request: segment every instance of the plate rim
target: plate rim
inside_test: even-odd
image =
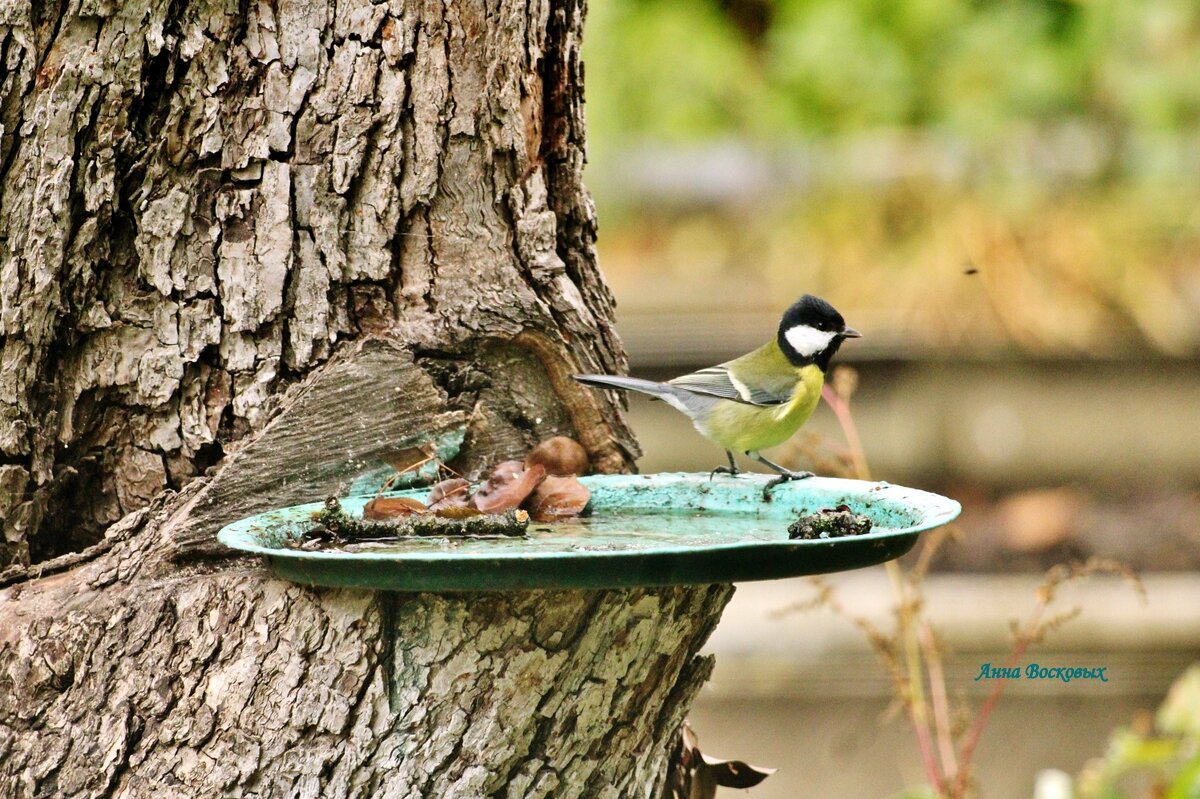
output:
[[[225,524],[217,533],[217,540],[226,547],[240,552],[276,558],[314,562],[393,562],[399,564],[462,562],[512,562],[576,560],[583,558],[614,559],[688,554],[703,551],[723,551],[760,548],[824,547],[911,536],[952,523],[962,513],[959,501],[932,492],[886,482],[815,476],[800,482],[782,484],[783,491],[790,485],[814,484],[835,489],[843,487],[843,493],[864,495],[869,491],[884,499],[918,505],[923,515],[917,524],[885,531],[827,539],[786,539],[774,541],[735,541],[697,546],[665,545],[645,549],[524,552],[514,549],[498,549],[493,552],[430,551],[422,552],[363,552],[311,551],[265,546],[248,529],[271,514],[320,510],[322,502],[305,503],[269,510]],[[674,482],[710,481],[708,473],[667,472],[648,474],[593,475],[580,478],[583,483],[602,482],[619,489],[621,483],[635,483],[649,478]],[[740,486],[762,487],[774,476],[746,472],[735,477],[723,475],[711,480],[716,485],[736,480]],[[388,492],[385,496],[411,496],[429,492],[427,488]],[[339,499],[367,499],[360,496]]]

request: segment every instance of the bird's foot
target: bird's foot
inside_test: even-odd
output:
[[[742,472],[734,466],[717,466],[710,473],[710,480],[712,480],[715,474],[728,474],[732,476],[736,476]]]
[[[764,486],[763,493],[764,502],[771,502],[771,497],[770,493],[771,489],[780,484],[791,481],[807,479],[814,476],[813,472],[803,471],[788,471],[782,472]]]

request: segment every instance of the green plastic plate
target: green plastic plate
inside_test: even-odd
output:
[[[321,502],[276,510],[229,524],[218,533],[220,542],[233,549],[264,555],[281,578],[312,585],[418,591],[460,591],[585,588],[598,589],[661,585],[723,583],[783,578],[860,568],[897,558],[912,548],[920,532],[945,525],[958,516],[960,504],[943,496],[890,484],[817,477],[776,486],[771,503],[762,501],[762,490],[770,475],[709,476],[705,474],[672,473],[647,475],[606,475],[581,478],[592,494],[590,517],[549,525],[532,522],[526,538],[408,538],[393,542],[350,545],[343,549],[304,551],[281,546],[286,539],[301,537]],[[798,515],[843,504],[871,518],[874,528],[866,535],[814,540],[788,540],[787,527]],[[357,517],[369,496],[343,498],[342,508]],[[388,495],[424,498],[428,490],[408,490]]]

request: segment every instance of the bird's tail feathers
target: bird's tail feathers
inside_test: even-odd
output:
[[[635,391],[646,394],[659,397],[672,394],[675,390],[668,384],[635,378],[608,375],[582,374],[572,376],[577,381],[588,386],[600,388],[612,388]]]

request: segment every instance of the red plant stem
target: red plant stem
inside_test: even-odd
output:
[[[987,722],[1007,683],[1008,678],[1000,678],[994,685],[984,703],[975,717],[962,745],[960,756],[960,765],[955,782],[955,796],[961,795],[966,789],[970,762]],[[1018,637],[1008,661],[1007,668],[1016,667],[1032,640],[1031,635],[1027,633]],[[1027,630],[1034,630],[1046,605],[1040,601],[1033,614]]]
[[[943,777],[938,768],[937,762],[934,755],[927,725],[918,719],[911,704],[909,704],[910,716],[918,742],[924,769],[937,796],[943,796],[945,789]],[[914,678],[910,675],[910,680]]]

